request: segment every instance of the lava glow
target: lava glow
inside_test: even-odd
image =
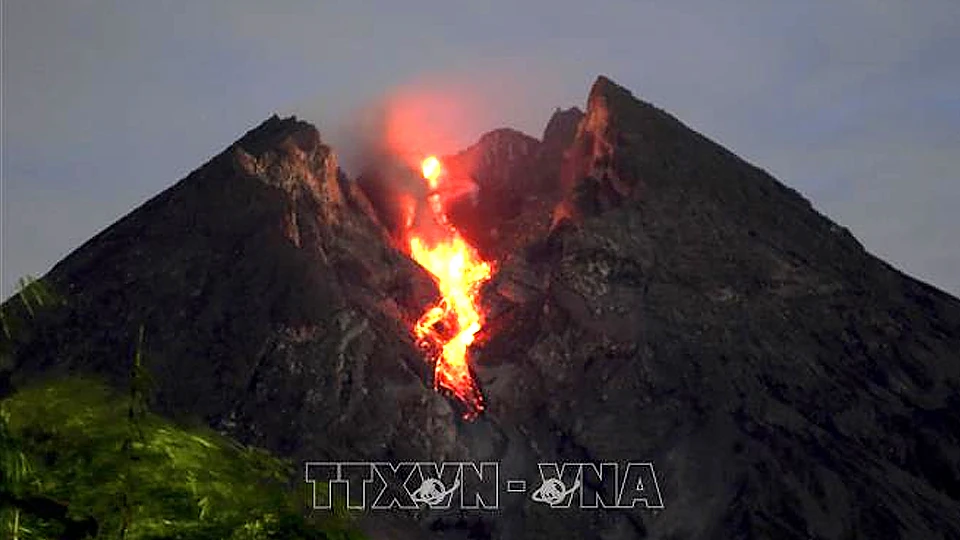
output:
[[[447,222],[440,195],[432,192],[429,200],[435,223],[443,229],[443,233],[437,238],[415,230],[409,234],[410,256],[434,276],[441,294],[441,300],[421,315],[414,328],[419,344],[435,356],[435,386],[450,392],[466,407],[465,418],[471,419],[483,410],[482,396],[470,372],[467,356],[468,350],[485,321],[479,305],[479,289],[492,275],[492,266],[481,259],[475,249]],[[442,169],[440,161],[433,155],[422,161],[422,175],[433,192],[439,187]]]
[[[439,183],[439,178],[441,171],[441,165],[439,159],[434,156],[430,156],[423,161],[422,166],[422,173],[424,178],[428,183],[431,190],[437,190]]]

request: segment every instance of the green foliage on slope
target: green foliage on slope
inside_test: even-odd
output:
[[[96,381],[73,378],[23,389],[0,403],[0,505],[4,538],[81,538],[92,533],[98,538],[208,538],[212,539],[309,538],[358,538],[350,529],[348,516],[328,517],[322,524],[303,517],[300,511],[306,500],[301,490],[291,490],[285,483],[295,475],[287,463],[258,450],[243,447],[211,431],[185,430],[137,406],[134,399],[123,397]]]

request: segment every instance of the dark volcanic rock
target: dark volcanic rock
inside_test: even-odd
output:
[[[474,423],[463,423],[452,404],[432,391],[429,370],[411,341],[410,322],[436,293],[428,276],[396,250],[364,194],[343,177],[313,127],[291,120],[270,119],[215,159],[69,255],[46,278],[67,296],[68,306],[39,320],[37,337],[18,344],[14,385],[47,372],[95,371],[122,384],[137,326],[146,327],[148,361],[157,384],[156,405],[169,414],[195,416],[226,432],[300,460],[499,461],[502,477],[536,479],[537,462],[653,461],[663,498],[663,510],[554,510],[520,495],[502,496],[500,512],[371,512],[364,521],[374,538],[837,538],[958,538],[960,529],[960,301],[902,274],[868,254],[846,230],[819,215],[802,196],[603,77],[590,91],[586,114],[575,109],[554,114],[541,142],[512,131],[496,131],[450,164],[477,181],[492,213],[463,217],[472,235],[497,261],[499,271],[484,292],[489,322],[480,336],[474,362],[488,409]]]
[[[473,145],[458,154],[442,158],[445,167],[454,178],[469,178],[479,187],[477,200],[464,199],[452,205],[448,210],[448,216],[461,232],[488,258],[497,258],[504,244],[501,229],[506,221],[523,210],[527,198],[540,190],[525,173],[538,155],[541,145],[539,140],[512,129],[498,129],[485,134]]]
[[[511,129],[498,129],[483,135],[474,145],[453,156],[444,157],[443,162],[455,176],[468,177],[474,180],[480,188],[477,205],[466,201],[454,207],[449,213],[452,221],[487,258],[499,259],[540,238],[549,230],[552,211],[562,195],[559,173],[565,151],[572,143],[583,112],[575,107],[565,110],[557,109],[548,122],[541,141]]]
[[[583,111],[576,107],[572,107],[565,110],[557,108],[549,120],[545,128],[542,140],[545,145],[553,148],[556,153],[561,154],[573,141],[576,135],[578,126],[584,115]]]
[[[588,110],[563,166],[566,194],[550,239],[510,265],[549,284],[541,294],[501,269],[490,305],[511,323],[497,325],[478,365],[493,416],[508,416],[518,425],[543,426],[572,440],[568,448],[553,446],[569,462],[585,455],[596,461],[650,458],[658,466],[666,509],[643,520],[651,538],[954,538],[960,536],[960,301],[904,275],[868,254],[847,231],[820,215],[800,195],[603,77],[590,92]]]
[[[37,340],[20,345],[14,385],[41,372],[96,372],[122,385],[129,369],[133,341],[141,324],[146,334],[146,355],[156,387],[155,407],[169,415],[199,419],[246,441],[291,455],[351,457],[355,451],[385,457],[404,448],[443,453],[447,448],[426,446],[451,443],[439,418],[452,423],[457,414],[431,390],[430,373],[406,328],[437,293],[431,279],[421,268],[390,246],[386,234],[361,209],[369,205],[340,175],[334,157],[311,125],[274,116],[189,176],[116,223],[63,260],[45,278],[66,297],[68,308],[49,315]],[[405,413],[426,419],[422,422],[406,422]]]

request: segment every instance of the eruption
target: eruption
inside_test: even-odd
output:
[[[439,302],[425,311],[414,326],[419,345],[429,351],[435,363],[435,386],[453,394],[466,408],[465,419],[474,419],[483,409],[482,396],[470,372],[467,356],[469,348],[484,323],[484,317],[479,305],[479,289],[492,275],[492,265],[481,259],[477,252],[446,219],[441,184],[443,169],[441,162],[433,155],[422,161],[422,175],[430,189],[428,200],[433,220],[440,233],[424,230],[422,225],[408,232],[410,256],[434,276],[441,294]]]
[[[441,165],[439,159],[434,156],[430,156],[423,161],[422,166],[422,173],[425,180],[426,179],[431,190],[435,190],[438,188],[439,178],[441,171]]]

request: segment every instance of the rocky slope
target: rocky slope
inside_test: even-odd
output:
[[[17,345],[20,364],[11,376],[13,385],[41,374],[95,372],[123,385],[138,327],[144,326],[148,363],[155,385],[155,407],[171,416],[202,420],[237,437],[285,453],[315,455],[328,445],[368,452],[405,448],[438,438],[424,433],[437,428],[430,421],[415,423],[403,419],[406,408],[425,418],[454,414],[422,379],[431,376],[409,334],[408,324],[437,293],[431,279],[421,268],[391,247],[385,233],[369,216],[369,202],[338,173],[335,157],[310,124],[274,116],[211,161],[101,233],[63,260],[45,278],[66,300],[67,308],[44,315],[37,338]],[[391,394],[392,404],[384,400],[382,393]]]
[[[570,146],[583,113],[575,107],[567,110],[557,109],[548,122],[541,141],[513,129],[499,129],[485,134],[473,145],[456,155],[444,157],[443,161],[453,176],[471,178],[479,187],[478,201],[463,201],[450,210],[451,219],[481,252],[492,259],[499,259],[545,234],[549,230],[551,212],[563,194],[560,188],[560,168],[566,149]]]
[[[169,415],[199,419],[228,434],[299,459],[369,461],[495,460],[505,476],[536,473],[536,462],[652,461],[663,493],[663,510],[555,510],[520,496],[503,499],[501,512],[370,512],[364,524],[375,538],[960,538],[960,301],[894,270],[866,252],[847,231],[818,214],[802,196],[602,76],[591,89],[586,110],[557,111],[540,142],[513,131],[496,131],[450,163],[474,176],[489,212],[462,217],[473,238],[498,259],[499,271],[484,293],[489,319],[476,352],[475,368],[489,408],[475,423],[462,422],[454,404],[433,392],[430,371],[411,341],[410,322],[436,293],[425,273],[392,247],[388,229],[364,193],[339,174],[332,155],[311,126],[292,120],[270,119],[197,171],[99,235],[58,264],[46,278],[67,296],[67,307],[43,316],[34,336],[16,344],[19,365],[7,375],[12,386],[43,374],[74,371],[100,372],[121,385],[137,327],[144,325],[158,408]]]
[[[654,538],[953,538],[960,534],[960,428],[960,301],[904,275],[866,253],[847,231],[820,215],[800,195],[602,77],[591,89],[587,112],[562,168],[566,195],[556,211],[552,235],[505,265],[493,286],[492,309],[500,315],[477,367],[490,397],[490,416],[504,415],[562,435],[556,451],[569,461],[586,456],[592,461],[649,456],[660,466],[666,509],[643,522],[645,533]]]

